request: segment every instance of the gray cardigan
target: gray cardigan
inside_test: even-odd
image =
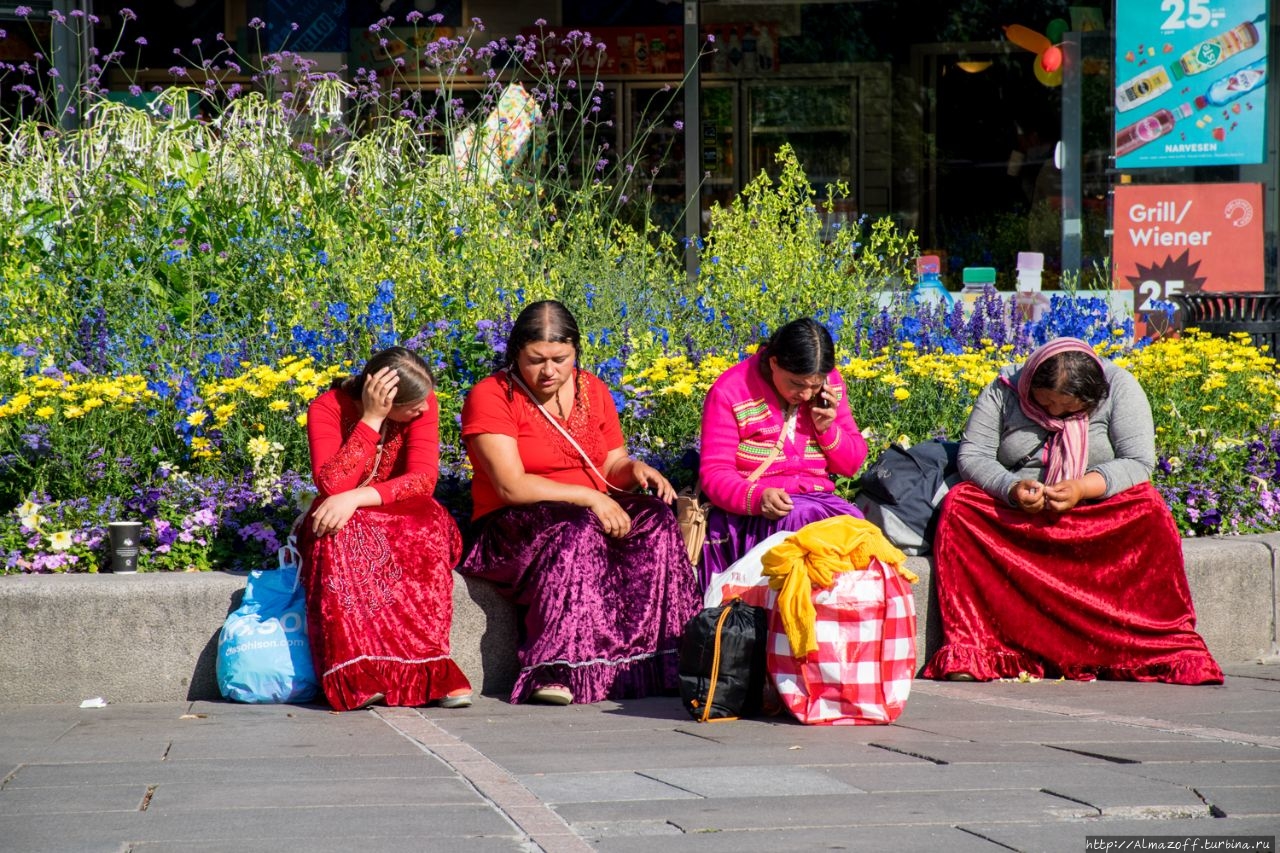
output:
[[[1048,433],[1023,413],[1015,390],[997,379],[980,393],[967,422],[958,455],[959,472],[964,479],[974,483],[994,498],[1008,502],[1011,487],[1021,479],[1043,480],[1042,448]],[[1110,389],[1109,395],[1090,416],[1087,470],[1100,472],[1106,483],[1105,498],[1148,480],[1156,462],[1153,421],[1148,400],[1137,380],[1127,371],[1104,359],[1104,374]],[[1019,367],[1009,366],[1000,372],[1016,386]]]

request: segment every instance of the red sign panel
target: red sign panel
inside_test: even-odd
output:
[[[1134,291],[1134,317],[1141,323],[1153,300],[1168,301],[1170,295],[1203,291],[1260,291],[1264,289],[1264,240],[1261,184],[1189,184],[1181,185],[1123,185],[1115,187],[1113,248],[1115,288]]]

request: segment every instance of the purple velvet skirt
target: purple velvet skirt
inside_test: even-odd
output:
[[[523,702],[538,687],[559,684],[570,688],[577,703],[638,697],[678,689],[677,654],[682,628],[701,606],[694,573],[686,555],[673,511],[655,497],[624,495],[616,498],[632,520],[631,532],[621,539],[606,536],[597,516],[588,509],[559,501],[503,508],[482,519],[479,537],[457,571],[493,582],[519,606],[523,621],[519,650],[520,673],[510,696],[513,703]]]
[[[849,515],[863,519],[863,515],[854,505],[829,491],[791,495],[794,509],[787,515],[774,521],[762,516],[750,516],[731,513],[714,506],[708,514],[706,538],[698,571],[700,588],[705,591],[712,577],[724,571],[759,542],[778,531],[797,531],[809,523],[840,515]]]

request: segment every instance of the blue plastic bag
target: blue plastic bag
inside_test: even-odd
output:
[[[300,559],[294,537],[290,535],[289,542],[279,551],[279,568],[250,572],[241,604],[227,619],[220,634],[216,667],[218,686],[224,698],[245,703],[303,702],[315,696],[318,686],[308,641],[304,592],[299,582]]]

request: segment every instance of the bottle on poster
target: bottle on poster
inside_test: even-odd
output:
[[[1164,66],[1157,66],[1136,76],[1117,87],[1115,102],[1117,111],[1124,112],[1142,105],[1172,89],[1172,81]]]
[[[1189,104],[1183,103],[1174,111],[1162,108],[1117,132],[1115,143],[1117,157],[1125,155],[1169,133],[1179,119],[1188,117],[1194,112]]]
[[[1218,66],[1228,58],[1253,47],[1259,43],[1259,33],[1253,21],[1240,24],[1228,31],[1206,39],[1184,53],[1171,69],[1174,79],[1179,80],[1184,77],[1204,72]]]
[[[1263,58],[1252,64],[1239,69],[1233,73],[1221,78],[1211,85],[1206,94],[1195,99],[1196,109],[1203,109],[1208,106],[1221,106],[1265,85],[1267,60]]]

